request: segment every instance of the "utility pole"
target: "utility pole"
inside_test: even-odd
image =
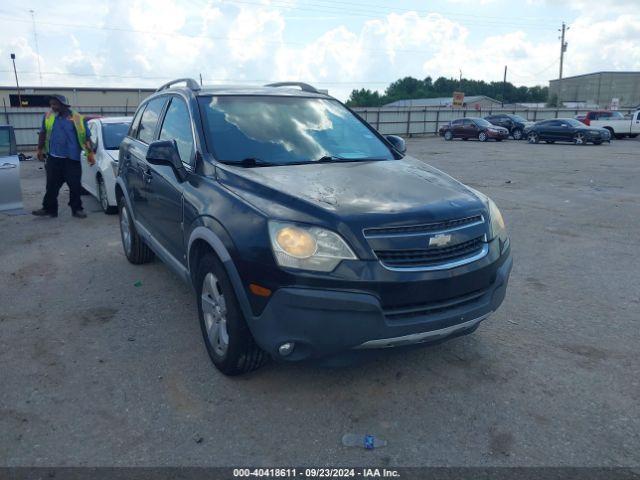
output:
[[[37,31],[36,27],[35,14],[34,10],[29,10],[30,13],[32,18],[33,28],[33,32],[34,38],[37,57],[38,72],[39,74],[40,86],[43,86],[41,67],[40,60],[39,46],[38,44]]]
[[[200,85],[202,86],[203,84],[202,75],[200,72],[199,76],[200,80]]]
[[[506,90],[506,85],[507,69],[507,65],[505,65],[504,72],[503,82],[502,101],[502,107],[504,107],[504,102]]]
[[[567,27],[563,21],[562,28],[558,30],[561,31],[561,35],[559,38],[561,39],[560,60],[559,72],[558,93],[558,105],[561,105],[562,85],[563,71],[563,67],[564,53],[566,52],[568,43],[565,40],[565,32],[571,27]]]
[[[21,99],[20,88],[19,86],[17,72],[15,64],[15,59],[16,57],[14,53],[11,53],[10,56],[12,60],[13,64],[14,73],[16,81],[17,91],[19,103],[19,107],[22,107],[22,103]]]

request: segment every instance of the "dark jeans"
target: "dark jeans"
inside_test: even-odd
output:
[[[70,194],[69,205],[74,213],[75,212],[82,209],[81,192],[81,174],[82,174],[80,161],[73,160],[68,158],[61,158],[48,156],[45,164],[46,174],[46,192],[43,201],[43,209],[51,213],[58,213],[58,202],[57,198],[61,187],[66,182],[69,188]]]

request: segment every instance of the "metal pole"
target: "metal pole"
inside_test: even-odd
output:
[[[504,102],[506,90],[506,84],[507,70],[507,66],[506,64],[504,70],[503,87],[502,98],[502,102],[501,106],[504,107]]]
[[[561,41],[560,58],[559,72],[558,93],[558,106],[562,105],[561,104],[562,89],[563,67],[564,53],[566,52],[567,46],[567,42],[565,42],[565,32],[570,28],[566,26],[563,21],[561,31],[561,38],[560,36]]]
[[[41,70],[40,57],[38,40],[37,35],[36,23],[35,18],[35,14],[34,10],[29,10],[32,18],[33,28],[33,32],[34,38],[37,57],[37,61],[39,77],[41,88],[43,85],[42,74]]]
[[[10,56],[12,60],[15,78],[16,82],[18,98],[19,102],[19,107],[22,107],[22,103],[18,79],[17,72],[15,64],[15,59],[16,57],[14,53],[11,53]]]

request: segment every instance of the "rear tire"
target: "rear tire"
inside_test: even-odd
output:
[[[520,128],[516,128],[514,129],[513,129],[512,133],[511,133],[515,141],[516,140],[521,140],[523,135],[523,133],[521,129]]]
[[[586,145],[587,143],[587,141],[585,135],[582,133],[576,133],[574,136],[573,141],[575,145]]]
[[[478,135],[478,140],[481,142],[486,142],[488,138],[486,132],[480,132]]]
[[[98,197],[103,211],[106,214],[114,214],[118,212],[118,208],[116,207],[110,206],[108,202],[108,198],[104,181],[103,177],[99,174],[96,181]]]
[[[122,196],[119,201],[119,210],[121,238],[125,255],[131,264],[142,264],[147,263],[153,260],[154,254],[137,232],[124,198]]]
[[[215,255],[207,253],[198,262],[195,280],[200,324],[206,348],[212,363],[224,374],[230,376],[240,375],[257,369],[266,363],[270,357],[256,343],[247,325],[232,285],[223,265]]]

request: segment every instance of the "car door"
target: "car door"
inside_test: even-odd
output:
[[[455,138],[459,138],[462,136],[463,132],[463,121],[462,119],[458,119],[451,122],[451,128],[453,135]]]
[[[477,126],[472,120],[468,119],[464,119],[463,122],[463,132],[462,136],[465,138],[473,138],[477,136],[478,132],[478,128]]]
[[[561,135],[560,126],[560,122],[557,120],[550,120],[545,122],[541,123],[538,131],[540,139],[548,141],[556,141],[560,139]]]
[[[88,126],[92,143],[94,147],[96,163],[93,166],[89,165],[85,152],[83,151],[81,155],[82,186],[94,196],[97,197],[96,174],[98,170],[99,158],[99,148],[101,143],[99,121],[95,120],[88,121]]]
[[[185,264],[184,251],[183,220],[183,183],[179,180],[173,167],[168,165],[162,165],[150,164],[144,188],[147,201],[144,207],[146,211],[145,216],[153,221],[148,224],[150,232],[174,258]],[[171,96],[163,118],[160,123],[158,140],[175,140],[180,157],[187,171],[191,171],[194,161],[195,149],[191,118],[186,101],[177,94]]]
[[[20,164],[16,146],[15,134],[12,126],[0,126],[0,211],[7,211],[20,210],[23,208],[21,192],[20,173]]]
[[[572,141],[576,130],[575,128],[565,121],[558,121],[557,134],[557,140],[562,141]]]
[[[135,220],[148,230],[148,226],[152,220],[148,218],[149,211],[146,185],[150,171],[150,166],[146,159],[146,155],[149,143],[155,140],[158,122],[167,99],[166,95],[154,98],[147,102],[141,114],[140,120],[132,134],[133,138],[127,145],[123,152],[126,169],[126,182],[129,190],[131,206]]]

